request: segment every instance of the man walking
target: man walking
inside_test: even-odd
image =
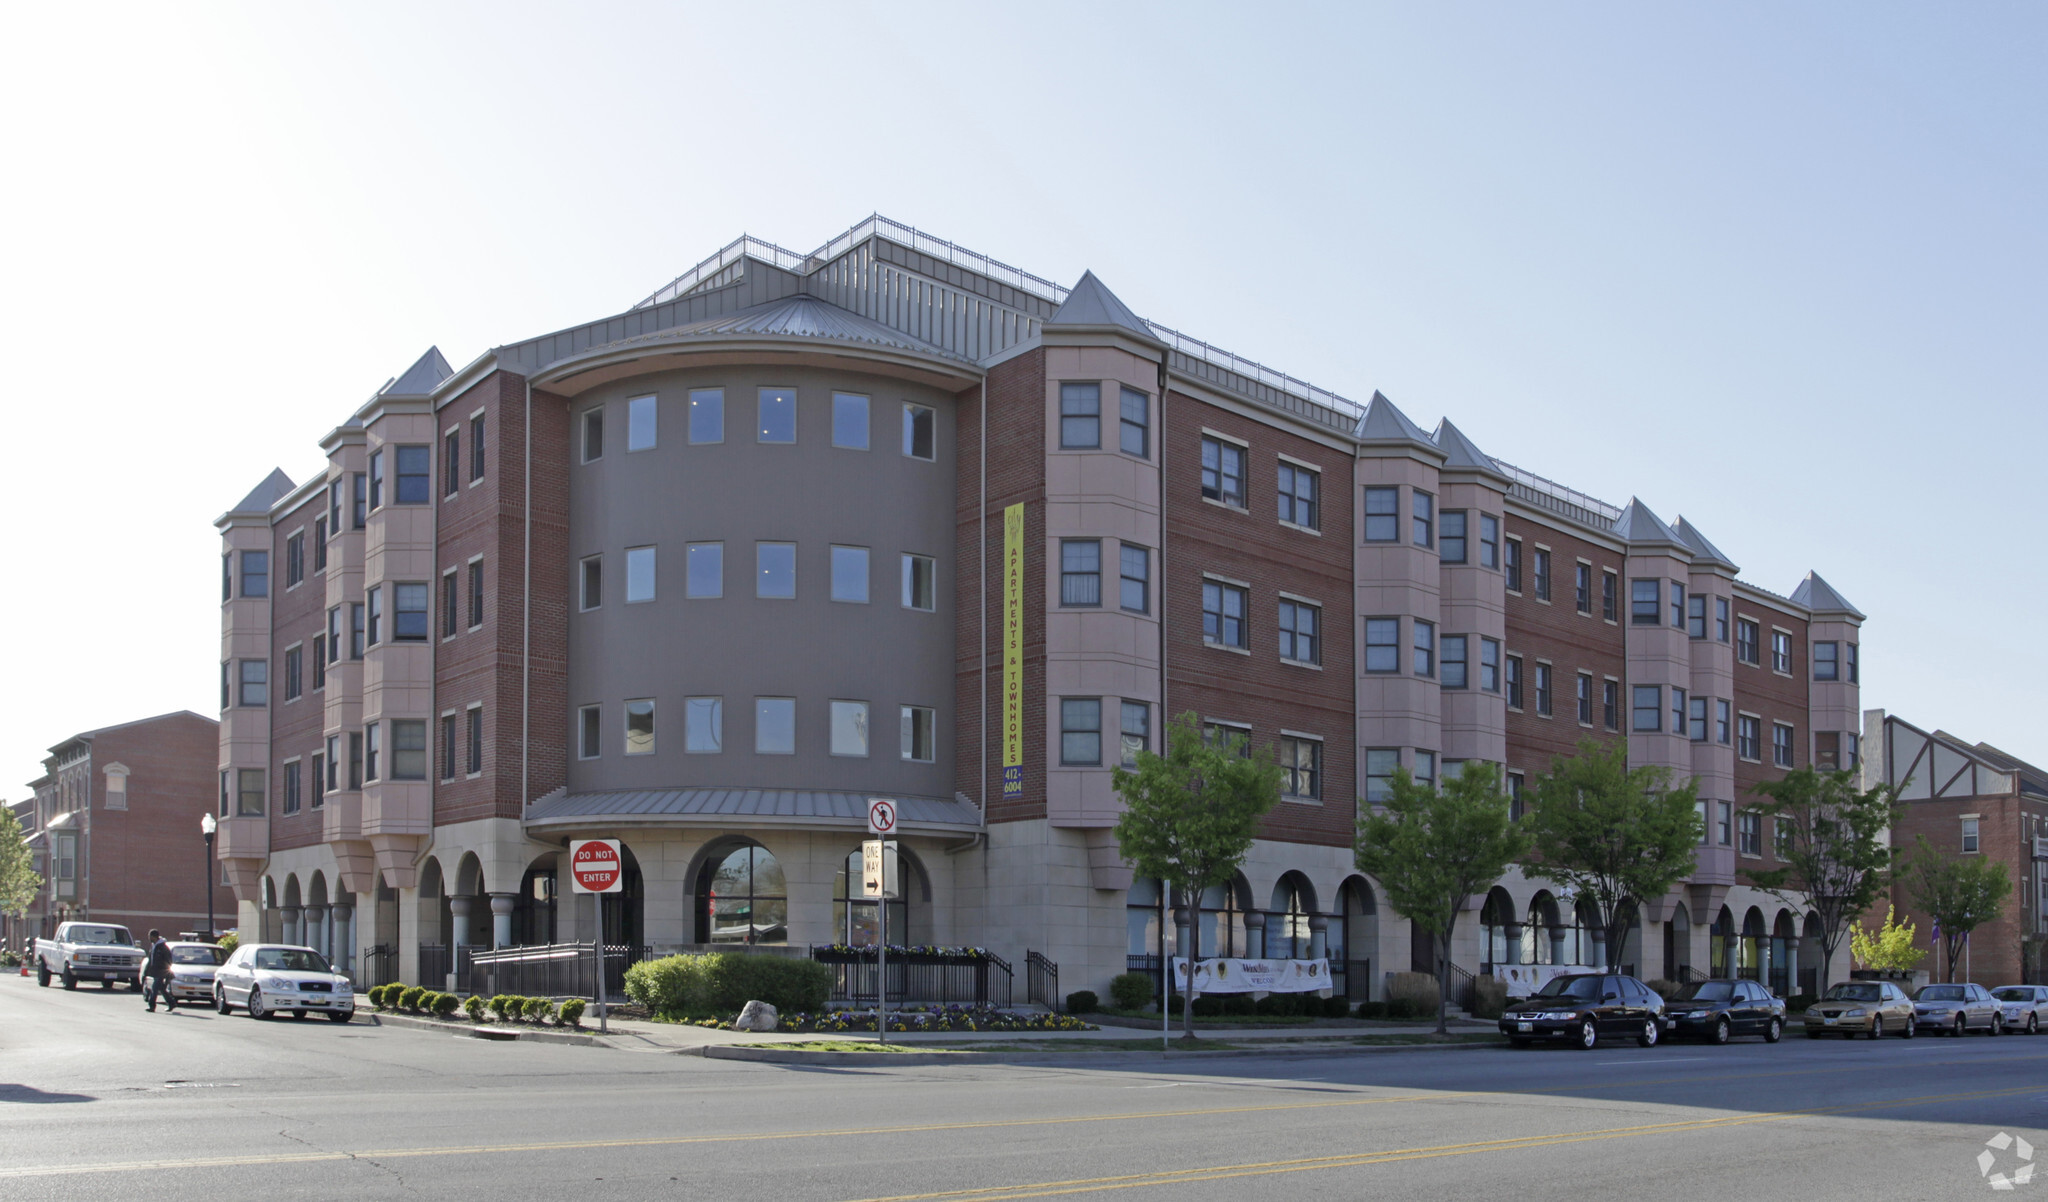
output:
[[[152,929],[149,934],[151,945],[145,971],[144,990],[148,1011],[155,1012],[157,993],[161,994],[168,1010],[174,1011],[177,1005],[170,989],[172,970],[172,952],[168,942],[163,939],[159,930]]]

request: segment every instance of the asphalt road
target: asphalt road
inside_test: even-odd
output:
[[[1094,1196],[1196,1200],[1257,1197],[1447,1199],[1945,1199],[1995,1196],[1976,1163],[1988,1140],[2005,1131],[2048,1149],[2048,1036],[1734,1045],[1453,1050],[1081,1065],[798,1068],[570,1046],[493,1043],[398,1027],[144,1011],[138,996],[86,987],[74,993],[0,978],[0,1198],[464,1198],[915,1199],[926,1202]],[[2048,1195],[2048,1169],[2007,1196]],[[1994,1172],[2020,1167],[2017,1144],[1995,1152]]]

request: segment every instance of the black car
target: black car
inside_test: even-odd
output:
[[[1633,1037],[1642,1048],[1656,1045],[1663,1027],[1664,1000],[1634,976],[1602,974],[1575,974],[1556,977],[1545,983],[1534,995],[1507,1006],[1499,1022],[1500,1030],[1514,1046],[1525,1047],[1537,1040],[1566,1040],[1583,1049],[1593,1049],[1601,1037]]]
[[[1664,1010],[1666,1035],[1702,1038],[1721,1045],[1738,1035],[1761,1035],[1767,1043],[1777,1043],[1785,1030],[1787,1002],[1773,996],[1758,982],[1742,979],[1709,979],[1684,985],[1673,998],[1668,999]]]

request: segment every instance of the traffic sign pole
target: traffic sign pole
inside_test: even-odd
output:
[[[608,1033],[608,1015],[601,903],[600,894],[622,892],[624,869],[623,854],[620,842],[615,839],[582,839],[569,842],[572,891],[591,894],[593,907],[593,944],[594,966],[593,997],[597,1010],[601,1033]]]

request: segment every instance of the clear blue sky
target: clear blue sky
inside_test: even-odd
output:
[[[1091,267],[1139,313],[1361,400],[1380,388],[1425,426],[1447,413],[1487,451],[1596,495],[1689,517],[1764,587],[1786,593],[1813,567],[1867,612],[1864,702],[2045,762],[2040,515],[2048,194],[2048,11],[2034,5],[1860,5],[1345,5],[1322,14],[1286,6],[929,5],[632,6],[421,5],[47,6],[14,10],[0,78],[9,185],[1,195],[13,452],[0,479],[12,644],[0,707],[0,796],[19,796],[48,744],[73,731],[180,707],[214,713],[218,636],[216,516],[277,465],[299,480],[322,466],[315,440],[432,343],[459,366],[492,345],[621,310],[743,231],[804,250],[874,210],[1066,283]]]

